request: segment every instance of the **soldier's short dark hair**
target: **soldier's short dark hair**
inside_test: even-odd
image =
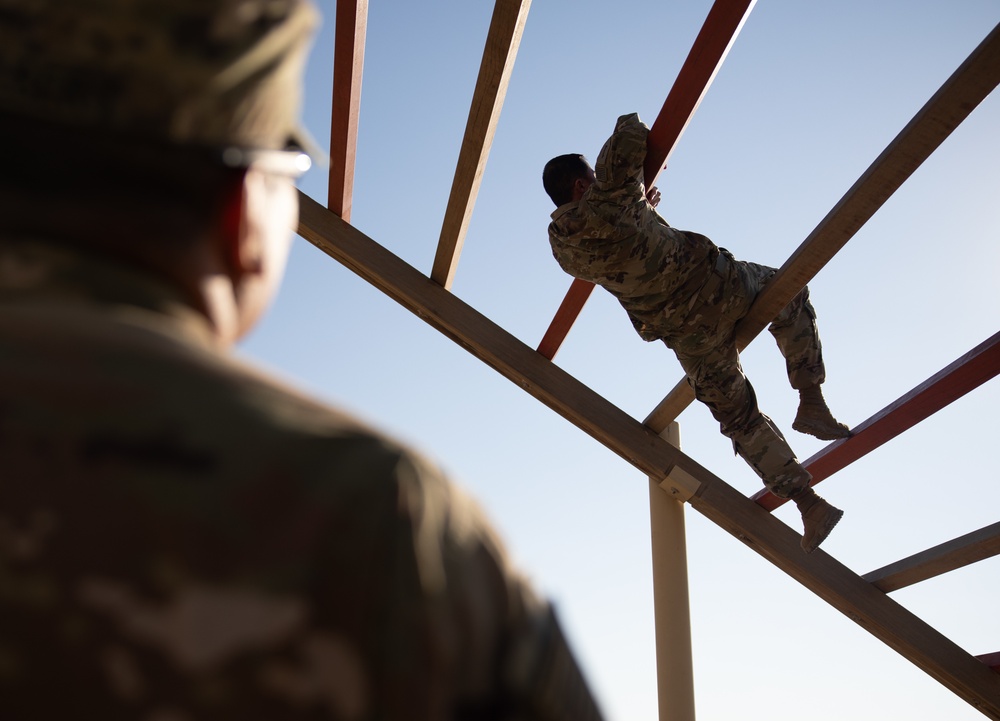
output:
[[[577,179],[586,177],[591,166],[582,154],[565,154],[553,158],[547,162],[543,170],[543,185],[546,192],[557,207],[572,201],[573,186]]]

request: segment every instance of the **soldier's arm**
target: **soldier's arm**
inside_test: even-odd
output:
[[[596,185],[599,191],[621,193],[625,202],[638,200],[642,198],[644,191],[643,167],[645,158],[648,129],[636,113],[619,116],[614,133],[606,142],[599,154],[595,164]]]

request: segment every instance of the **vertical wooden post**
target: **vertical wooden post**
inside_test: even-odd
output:
[[[673,496],[661,485],[662,479],[650,477],[650,506],[656,658],[658,694],[659,721],[694,721],[695,715],[692,650],[686,550],[684,503]],[[680,447],[679,425],[675,420],[660,435],[675,447]]]

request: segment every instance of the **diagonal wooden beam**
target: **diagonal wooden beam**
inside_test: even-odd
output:
[[[448,290],[451,286],[489,154],[530,5],[530,0],[496,0],[479,73],[431,274],[433,280]]]
[[[350,220],[352,203],[364,54],[366,35],[368,0],[336,0],[335,27],[334,76],[333,84],[332,103],[328,208],[346,221]]]
[[[737,328],[737,346],[742,349],[766,327],[770,322],[875,213],[951,133],[1000,83],[1000,25],[998,25],[974,51],[890,144],[784,264],[756,300],[750,312]],[[681,380],[647,417],[646,423],[659,433],[695,399],[687,380]]]
[[[543,359],[531,349],[426,276],[300,192],[300,214],[299,233],[306,239],[509,379],[634,465],[650,477],[665,478],[683,456],[681,452],[550,362]]]
[[[372,284],[632,464],[643,473],[673,484],[680,475],[691,481],[691,487],[673,492],[691,491],[690,505],[825,600],[990,718],[1000,720],[1000,675],[821,550],[808,555],[801,552],[797,533],[657,435],[434,282],[305,195],[300,194],[300,235]],[[685,473],[668,475],[675,467]]]
[[[909,429],[981,385],[1000,374],[1000,332],[999,332],[855,428],[851,437],[830,444],[805,461],[804,465],[812,475],[814,484],[825,479]],[[788,501],[775,496],[765,489],[752,496],[753,500],[768,510],[773,510]]]
[[[991,525],[949,541],[864,575],[863,579],[871,583],[880,590],[886,593],[900,589],[956,569],[1000,554],[1000,522]]]
[[[757,0],[716,0],[707,17],[650,131],[647,141],[647,154],[644,166],[644,177],[647,188],[651,186],[665,164],[712,82]],[[538,352],[550,361],[555,355],[582,309],[594,286],[587,281],[575,279],[539,345]]]

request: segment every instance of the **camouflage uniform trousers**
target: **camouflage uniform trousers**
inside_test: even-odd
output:
[[[685,372],[698,400],[708,406],[725,436],[732,440],[735,451],[751,466],[771,492],[783,498],[810,484],[811,476],[801,465],[782,434],[769,417],[759,410],[755,392],[741,365],[735,338],[735,324],[745,316],[756,297],[776,272],[774,268],[734,259],[724,250],[717,271],[722,282],[711,298],[706,300],[707,310],[691,314],[699,319],[693,341],[687,343],[683,337],[663,340],[673,349]],[[823,382],[825,374],[815,312],[806,287],[781,312],[769,327],[786,362],[786,369],[792,389],[803,389]],[[706,316],[714,321],[705,323]]]

